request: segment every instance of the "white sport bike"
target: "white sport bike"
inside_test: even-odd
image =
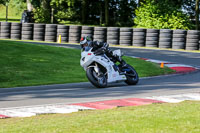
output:
[[[92,51],[93,47],[92,49],[91,47],[86,50],[82,50],[80,63],[86,72],[87,77],[90,82],[95,86],[99,88],[102,88],[107,87],[107,83],[109,83],[123,81],[129,85],[134,85],[138,83],[139,79],[138,75],[134,68],[128,64],[124,65],[125,66],[120,65],[116,65],[107,55],[106,57],[105,51],[99,50],[101,51],[96,50],[99,52],[94,52]],[[113,51],[113,55],[116,55],[120,57],[121,58],[122,57],[122,53],[120,49]]]

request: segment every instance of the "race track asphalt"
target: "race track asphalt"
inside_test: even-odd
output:
[[[112,84],[107,88],[102,89],[98,89],[91,85],[89,82],[85,83],[77,83],[71,84],[53,85],[39,86],[29,87],[7,88],[0,88],[0,108],[37,105],[46,104],[64,103],[68,104],[75,103],[96,101],[103,100],[107,100],[123,98],[142,98],[150,96],[155,96],[186,93],[200,92],[200,71],[190,73],[186,74],[171,75],[155,77],[151,78],[145,78],[141,79],[138,85],[132,86],[128,86],[124,83],[118,83]],[[174,51],[154,49],[138,48],[121,48],[125,55],[151,59],[162,60],[171,62],[176,63],[189,65],[200,68],[200,53],[187,52],[179,51]],[[47,44],[50,45],[66,47],[79,48],[79,45],[61,44]],[[112,49],[116,49],[116,47],[112,47]],[[42,44],[47,45],[46,42]]]

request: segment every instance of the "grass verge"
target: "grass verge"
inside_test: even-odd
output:
[[[0,132],[5,133],[32,133],[41,132],[50,133],[54,132],[59,133],[118,133],[190,133],[200,133],[200,112],[199,114],[200,106],[200,102],[188,101],[179,103],[175,104],[164,103],[166,104],[154,104],[142,106],[116,108],[116,109],[101,110],[87,111],[68,114],[62,114],[46,115],[36,116],[28,118],[20,118],[0,119]]]
[[[80,50],[74,49],[70,49],[57,47],[40,45],[21,42],[5,40],[0,40],[0,82],[0,88],[7,87],[27,86],[49,84],[73,83],[76,82],[84,82],[88,81],[86,77],[85,73],[83,69],[80,65]],[[160,69],[159,65],[138,59],[134,59],[129,57],[123,57],[127,62],[133,66],[134,66],[140,77],[145,77],[166,74],[174,72],[174,71],[168,68]]]

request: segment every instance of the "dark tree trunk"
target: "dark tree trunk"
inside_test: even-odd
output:
[[[195,10],[195,14],[196,24],[196,30],[200,29],[199,28],[199,0],[196,0]]]
[[[109,24],[109,0],[105,0],[105,25],[108,26]]]
[[[8,20],[8,3],[6,3],[6,23]]]
[[[82,0],[82,24],[85,24],[86,22],[86,12],[87,8],[86,10],[87,6],[86,7],[87,0]]]
[[[42,2],[42,6],[45,10],[45,12],[50,23],[51,21],[51,17],[53,17],[52,14],[53,16],[52,11],[50,4],[51,0],[43,0]]]

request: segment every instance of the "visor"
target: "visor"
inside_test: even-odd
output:
[[[84,44],[87,43],[87,40],[85,39],[79,43],[82,45]]]

